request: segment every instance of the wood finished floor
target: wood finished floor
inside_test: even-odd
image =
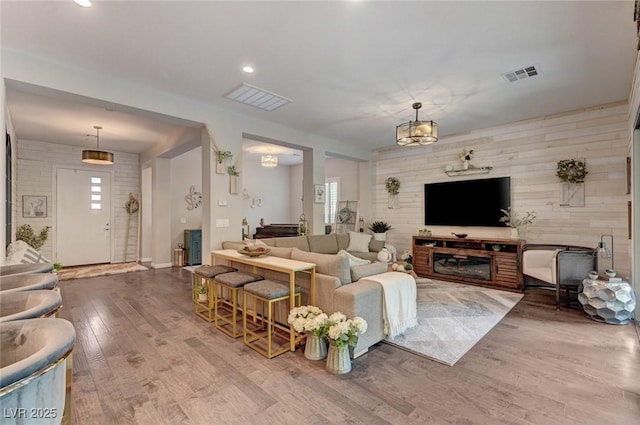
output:
[[[355,360],[350,375],[334,376],[324,371],[324,362],[307,361],[300,350],[268,360],[194,315],[190,299],[190,273],[174,268],[61,282],[63,301],[62,317],[74,323],[77,334],[73,355],[74,367],[72,393],[74,424],[184,424],[443,424],[636,425],[640,423],[640,349],[634,325],[616,326],[596,323],[575,310],[555,311],[553,293],[539,289],[528,291],[522,301],[452,368],[381,343],[367,354]]]

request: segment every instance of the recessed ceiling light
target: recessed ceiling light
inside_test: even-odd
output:
[[[80,6],[85,7],[91,7],[92,5],[91,1],[89,0],[74,0],[74,2]]]
[[[254,72],[254,68],[250,66],[245,66],[241,69],[246,73],[252,73]]]

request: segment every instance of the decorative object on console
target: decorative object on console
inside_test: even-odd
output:
[[[412,103],[412,107],[416,112],[416,117],[415,121],[410,121],[396,126],[396,144],[402,146],[421,146],[431,144],[437,142],[438,138],[437,131],[437,124],[433,121],[419,121],[418,116],[418,110],[422,107],[422,103],[418,102]]]
[[[307,229],[308,223],[307,221],[304,213],[303,212],[300,216],[298,223],[298,230],[297,232],[298,236],[302,236],[307,235]]]
[[[373,232],[374,240],[382,240],[382,241],[386,240],[386,232],[392,229],[390,225],[384,221],[373,221],[369,226],[369,230]]]
[[[452,232],[452,234],[458,238],[465,238],[469,235],[466,233],[458,233]]]
[[[388,208],[393,209],[399,208],[398,201],[399,190],[400,186],[400,182],[398,178],[394,177],[390,177],[386,179],[385,184],[388,194]]]
[[[232,160],[233,156],[230,151],[223,151],[215,149],[216,163],[216,173],[219,174],[225,174],[225,169],[224,165],[227,160]]]
[[[459,158],[462,163],[462,169],[466,171],[469,167],[469,162],[473,157],[474,151],[473,149],[469,150],[466,149],[468,148],[464,148],[462,152],[459,156]]]

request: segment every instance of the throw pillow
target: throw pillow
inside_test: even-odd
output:
[[[357,232],[349,231],[349,243],[347,251],[356,252],[369,252],[369,243],[373,235]]]
[[[359,258],[351,254],[344,250],[340,250],[337,254],[342,256],[347,257],[349,264],[350,267],[367,264],[368,264],[372,263],[370,262],[372,261]]]
[[[43,257],[41,253],[33,248],[24,241],[19,240],[10,244],[7,251],[6,265],[26,264],[41,263],[47,263],[51,262],[47,258]]]

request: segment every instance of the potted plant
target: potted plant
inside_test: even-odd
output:
[[[322,310],[315,306],[308,305],[297,307],[291,310],[288,316],[288,323],[292,325],[297,332],[303,332],[307,334],[304,352],[305,357],[311,360],[321,360],[327,357],[327,348],[326,341],[328,326],[328,317]]]
[[[355,317],[352,319],[347,319],[346,315],[340,312],[335,312],[328,317],[327,326],[327,336],[329,343],[329,347],[327,357],[326,370],[334,374],[343,374],[351,371],[351,357],[349,351],[349,347],[355,347],[358,341],[358,335],[366,332],[368,326],[366,321],[360,317]]]
[[[62,271],[62,264],[60,263],[55,263],[53,264],[54,272],[56,273],[60,271],[61,269]]]
[[[31,225],[25,224],[18,227],[16,231],[16,240],[20,240],[26,242],[30,246],[36,250],[39,250],[44,244],[48,237],[48,234],[51,227],[49,226],[44,227],[37,236],[34,233],[34,231]]]
[[[224,164],[225,160],[234,158],[230,151],[225,151],[217,150],[215,151],[216,159],[216,172],[219,174],[224,174]]]
[[[390,225],[384,221],[373,221],[369,226],[369,230],[373,232],[374,239],[383,241],[386,240],[386,232],[392,229]]]
[[[526,212],[524,217],[518,217],[516,213],[511,210],[511,206],[506,209],[501,209],[503,216],[499,221],[504,223],[508,226],[517,229],[518,233],[525,227],[532,224],[536,217],[535,212],[536,211]]]
[[[208,296],[207,289],[206,285],[200,285],[196,286],[196,291],[198,295],[198,302],[202,302],[206,303],[208,300]]]

